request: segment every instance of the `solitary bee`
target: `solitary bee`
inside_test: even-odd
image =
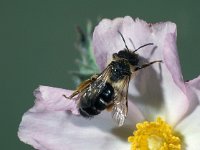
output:
[[[111,63],[104,69],[102,73],[93,76],[89,79],[81,83],[73,93],[68,97],[64,95],[65,97],[70,99],[77,95],[79,96],[78,105],[79,114],[86,118],[90,118],[101,113],[104,109],[112,109],[112,118],[116,121],[119,126],[122,126],[124,122],[127,115],[128,109],[128,103],[127,99],[128,93],[129,82],[133,73],[139,70],[149,66],[157,62],[161,62],[161,60],[153,61],[147,64],[139,65],[139,56],[136,52],[143,47],[150,45],[153,45],[153,43],[149,43],[141,46],[133,51],[130,50],[127,46],[123,36],[120,31],[119,33],[125,45],[125,48],[117,53],[113,54]]]

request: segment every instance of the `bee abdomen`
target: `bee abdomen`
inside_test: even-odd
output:
[[[96,99],[96,100],[94,104],[94,107],[99,110],[103,110],[107,107],[107,103],[101,98],[100,98]]]
[[[90,107],[84,108],[80,107],[79,110],[80,115],[84,117],[89,118],[96,115],[100,114],[100,111],[94,108],[95,107]]]
[[[114,93],[114,89],[111,85],[110,83],[106,82],[105,87],[101,94],[98,96],[101,98],[106,102],[108,102],[106,103],[110,102],[113,97]]]
[[[106,82],[104,87],[103,88],[103,89],[99,95],[93,99],[92,97],[89,97],[89,94],[87,94],[83,97],[81,98],[80,103],[79,111],[80,115],[81,115],[86,118],[90,118],[96,115],[100,114],[100,112],[106,108],[113,100],[114,94],[114,89],[110,83]]]
[[[105,87],[102,92],[97,98],[94,104],[95,108],[99,110],[104,110],[113,99],[114,95],[114,89],[111,85],[111,84],[107,82],[105,85]]]

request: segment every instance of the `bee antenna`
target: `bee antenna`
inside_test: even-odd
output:
[[[128,51],[129,49],[123,36],[121,32],[119,30],[118,32],[120,35],[125,45],[125,47]]]
[[[131,38],[129,38],[130,41],[134,49],[135,49],[135,46]]]
[[[145,44],[141,46],[133,51],[134,53],[140,49],[144,47],[149,45],[153,45],[153,43],[149,43]]]

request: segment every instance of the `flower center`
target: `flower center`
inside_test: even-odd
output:
[[[134,132],[132,137],[131,135],[128,139],[128,140],[131,144],[131,150],[181,150],[181,141],[179,137],[175,135],[175,134],[171,126],[164,121],[160,118],[156,118],[158,119],[154,122],[148,122],[146,121],[142,123],[138,123],[136,126],[137,130],[135,131]]]

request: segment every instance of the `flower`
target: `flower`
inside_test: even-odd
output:
[[[93,45],[96,62],[102,71],[108,65],[112,58],[112,54],[120,50],[124,49],[125,46],[118,32],[119,30],[123,35],[128,47],[132,50],[142,45],[149,43],[154,43],[154,46],[150,46],[142,48],[138,52],[141,57],[141,64],[147,61],[162,60],[163,64],[155,64],[138,72],[136,76],[131,81],[129,87],[129,110],[125,125],[119,128],[113,122],[110,113],[105,111],[89,120],[79,116],[76,107],[76,101],[72,100],[66,100],[62,95],[70,95],[72,91],[56,88],[44,86],[40,86],[34,94],[36,98],[34,106],[25,113],[20,124],[18,134],[20,140],[33,146],[34,148],[42,150],[85,150],[92,149],[99,150],[103,149],[110,150],[129,150],[133,146],[126,140],[129,136],[129,142],[133,142],[138,137],[148,140],[146,143],[149,148],[156,148],[159,144],[163,144],[165,139],[158,134],[166,131],[166,135],[174,140],[172,144],[178,145],[180,143],[182,149],[195,150],[199,147],[200,138],[200,109],[199,105],[200,97],[200,77],[190,81],[184,82],[181,72],[176,45],[176,25],[170,22],[149,24],[139,19],[133,19],[130,17],[118,18],[113,20],[103,19],[95,29],[93,35]],[[141,130],[148,129],[148,135],[144,137]],[[130,136],[136,125],[137,123],[137,128],[134,133],[134,136]],[[166,129],[162,132],[161,127]],[[157,128],[159,132],[155,134]]]

